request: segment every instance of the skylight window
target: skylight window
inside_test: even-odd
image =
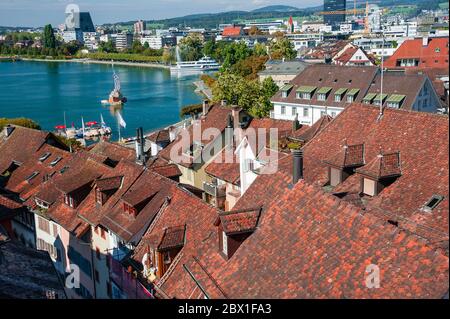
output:
[[[32,173],[26,180],[28,182],[29,182],[39,174],[40,173],[36,171]]]
[[[433,195],[429,201],[423,206],[423,210],[427,212],[431,212],[444,198],[444,196],[440,195]]]
[[[46,160],[46,159],[52,154],[48,152],[44,154],[39,158],[39,161],[42,162]]]
[[[51,167],[53,167],[63,158],[59,156],[57,158],[53,160],[50,164]]]

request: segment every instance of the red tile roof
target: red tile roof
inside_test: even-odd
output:
[[[222,36],[238,36],[242,34],[243,32],[241,27],[233,26],[228,26],[223,28]]]
[[[315,136],[324,128],[325,128],[327,124],[333,120],[333,118],[332,117],[328,115],[324,115],[310,127],[304,125],[298,130],[293,133],[290,137],[303,142],[307,142],[311,140]]]
[[[91,149],[89,151],[90,154],[96,154],[107,157],[113,161],[118,162],[123,159],[131,160],[131,161],[135,160],[136,156],[135,150],[124,146],[109,142],[106,141],[102,141],[98,143]]]
[[[218,221],[216,221],[216,226],[219,220],[222,226],[225,233],[229,235],[237,234],[255,230],[258,224],[259,219],[261,212],[261,208],[257,208],[249,210],[244,210],[225,212],[219,214]]]
[[[386,153],[400,152],[401,176],[392,184],[384,189],[377,197],[365,199],[365,206],[369,208],[376,208],[382,211],[386,219],[398,220],[403,227],[408,228],[426,238],[448,238],[448,195],[449,191],[448,182],[448,151],[449,147],[448,138],[448,117],[434,114],[390,109],[385,109],[382,121],[377,121],[379,110],[375,107],[358,104],[352,104],[336,118],[312,140],[304,146],[304,175],[306,180],[311,183],[316,183],[322,186],[328,183],[328,167],[323,161],[342,150],[343,144],[353,145],[365,143],[365,161],[368,165],[375,159],[381,150]],[[353,175],[338,186],[339,192],[359,192],[360,179],[357,175]],[[440,194],[446,197],[431,213],[424,213],[421,208],[430,199],[433,194]],[[362,169],[371,166],[365,165]]]
[[[227,298],[441,298],[448,291],[448,257],[426,245],[418,238],[388,224],[370,214],[325,193],[319,188],[301,181],[292,190],[284,189],[284,194],[272,203],[263,216],[260,227],[242,244],[230,260],[226,261],[218,254],[218,240],[216,232],[198,252],[198,259],[201,263],[203,272],[210,275],[210,282],[215,283],[206,286],[207,293],[212,297],[223,297],[216,291],[220,288]],[[177,277],[183,280],[175,291],[164,290],[172,296],[189,298],[193,290],[192,286],[193,280],[181,274]],[[366,287],[367,268],[375,264],[381,271],[381,288],[373,289]],[[191,260],[185,265],[190,269],[196,269],[195,274],[201,273]],[[190,287],[190,291],[182,290],[182,286]]]
[[[371,161],[364,166],[356,170],[358,173],[373,177],[378,180],[384,178],[396,176],[401,176],[401,162],[400,155],[397,151],[393,153],[385,154],[379,154]]]
[[[123,194],[120,200],[117,200],[104,215],[99,222],[124,240],[128,242],[132,241],[136,243],[140,240],[140,237],[136,237],[139,233],[143,234],[158,213],[168,203],[170,196],[169,188],[170,190],[171,181],[151,171],[144,171]],[[135,217],[124,211],[123,204],[124,202],[137,208],[137,216]]]
[[[422,38],[404,41],[401,45],[388,60],[384,62],[385,67],[392,68],[397,68],[397,60],[404,59],[419,59],[419,67],[448,68],[449,64],[448,60],[449,56],[449,37],[437,37],[435,38],[429,38],[427,46],[423,46]]]
[[[177,164],[188,167],[193,166],[193,158],[184,154],[185,149],[181,149],[181,142],[183,139],[183,135],[188,134],[190,140],[187,143],[186,147],[193,145],[193,139],[197,137],[194,135],[199,135],[200,140],[194,142],[200,143],[206,146],[216,139],[216,136],[212,136],[208,134],[203,134],[206,130],[215,129],[221,132],[225,130],[227,123],[227,118],[231,111],[231,107],[223,107],[217,104],[211,106],[206,116],[202,117],[198,120],[195,120],[193,125],[190,126],[179,134],[176,139],[165,148],[158,153],[160,157],[168,161],[172,161],[171,154],[172,150],[175,146],[174,154],[182,158]]]
[[[114,177],[109,177],[98,179],[95,181],[95,185],[98,190],[101,191],[117,190],[121,185],[123,180],[123,176],[112,176]]]

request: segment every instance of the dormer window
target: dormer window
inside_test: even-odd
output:
[[[97,189],[96,190],[96,201],[98,204],[103,205],[103,195],[101,191]]]
[[[398,109],[404,100],[406,96],[405,95],[393,94],[394,95],[390,95],[388,99],[386,101],[388,107],[394,108]]]
[[[359,89],[352,89],[348,91],[346,101],[348,102],[346,103],[351,103],[355,101],[357,96],[359,92]]]
[[[287,98],[289,94],[293,87],[293,85],[289,84],[284,85],[281,89],[280,88],[282,98]]]
[[[310,100],[313,94],[316,89],[316,87],[310,86],[300,86],[296,91],[296,95],[298,99],[303,99]]]
[[[376,196],[386,187],[394,183],[399,176],[401,176],[400,157],[400,153],[398,152],[383,154],[381,151],[375,158],[366,165],[356,170],[361,176],[361,192],[366,195],[371,196]]]
[[[58,156],[57,158],[52,161],[49,165],[52,167],[56,166],[56,165],[60,160],[61,162],[62,157]]]
[[[365,162],[364,158],[365,156],[365,148],[364,144],[347,145],[346,142],[343,147],[333,156],[329,160],[324,161],[329,167],[329,185],[334,187],[345,181],[348,177],[354,173],[355,168],[362,166]]]
[[[387,94],[379,94],[374,98],[373,103],[375,105],[379,105],[377,106],[383,105],[385,100],[387,96]]]
[[[228,237],[224,231],[222,231],[222,251],[227,257],[228,255]]]
[[[127,204],[128,203],[123,203],[123,207],[124,211],[125,212],[131,215],[136,216],[137,216],[137,210],[136,208],[132,206]]]
[[[72,196],[68,194],[65,194],[64,197],[64,201],[66,205],[72,208],[75,208],[75,202]]]
[[[42,162],[46,160],[46,159],[52,154],[48,152],[44,154],[39,158],[39,161]]]
[[[214,224],[214,225],[218,227],[219,246],[219,250],[222,256],[227,259],[231,258],[238,248],[257,228],[261,212],[261,208],[254,208],[256,209],[233,211],[220,213]]]
[[[440,202],[442,202],[444,198],[444,196],[440,195],[433,195],[430,200],[427,201],[423,207],[422,210],[426,212],[431,212],[434,208],[438,206]]]
[[[31,182],[32,178],[33,180],[38,174],[39,176],[39,172],[36,171],[34,172],[28,177],[26,179],[27,182]]]
[[[377,95],[376,93],[368,93],[363,99],[363,103],[366,104],[372,104],[373,101]]]
[[[343,95],[344,95],[347,90],[346,88],[341,88],[337,90],[334,94],[334,101],[337,102],[341,102],[342,100]]]
[[[377,182],[374,180],[367,178],[363,178],[363,193],[365,194],[373,197],[373,196],[377,195]]]

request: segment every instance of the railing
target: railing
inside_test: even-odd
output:
[[[206,193],[212,196],[217,197],[224,197],[226,194],[225,190],[225,186],[219,186],[215,184],[211,183],[203,182],[203,188]]]

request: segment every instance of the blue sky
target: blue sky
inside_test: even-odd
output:
[[[211,13],[235,10],[251,10],[268,5],[280,4],[301,7],[315,6],[323,3],[323,0],[286,0],[282,1],[274,0],[74,0],[0,0],[0,26],[41,26],[45,24],[50,23],[56,26],[64,21],[64,16],[65,8],[68,4],[73,3],[77,4],[81,11],[90,11],[95,24],[102,24],[108,22],[128,21],[140,19],[146,19],[148,20],[182,16],[190,14],[203,13]]]

